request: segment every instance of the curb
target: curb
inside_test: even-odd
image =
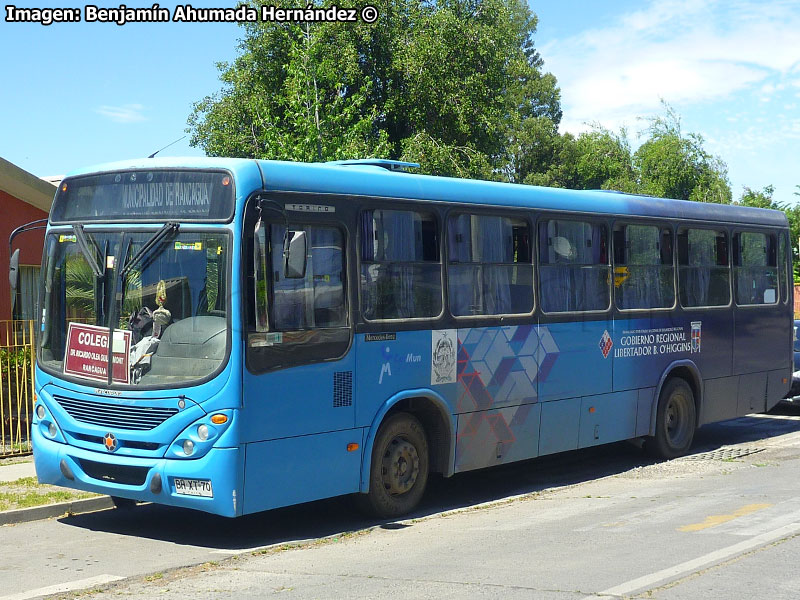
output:
[[[108,509],[115,507],[110,496],[101,496],[97,497],[46,505],[0,512],[0,526],[53,518],[68,514],[78,514]]]

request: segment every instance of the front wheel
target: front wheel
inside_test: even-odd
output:
[[[672,378],[664,386],[659,397],[656,420],[655,435],[647,440],[646,447],[649,453],[658,459],[672,459],[686,454],[691,446],[696,426],[696,411],[692,389],[683,378]]]
[[[410,414],[400,413],[390,417],[381,427],[374,442],[370,470],[369,493],[358,495],[357,500],[363,510],[379,518],[392,518],[408,513],[416,507],[425,491],[429,470],[429,456],[426,434],[420,422]]]

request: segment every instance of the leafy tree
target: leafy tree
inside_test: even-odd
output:
[[[336,34],[347,30],[345,24],[329,23],[247,23],[239,57],[232,64],[220,63],[223,90],[196,103],[189,119],[189,129],[192,134],[191,144],[202,147],[208,155],[298,160],[337,159],[363,155],[385,155],[388,149],[385,133],[373,130],[376,108],[366,106],[371,84],[360,77],[358,48],[348,36]]]
[[[709,154],[703,147],[704,139],[700,134],[692,133],[683,136],[680,124],[680,118],[674,110],[664,103],[666,115],[649,119],[647,131],[649,138],[633,155],[634,166],[638,173],[640,191],[653,196],[727,204],[731,202],[731,191],[727,176],[727,167],[720,159]]]
[[[680,126],[680,118],[672,108],[665,104],[665,115],[651,118],[645,133],[648,139],[633,153],[625,128],[615,133],[595,123],[591,130],[575,137],[568,133],[561,135],[543,128],[533,132],[528,139],[522,138],[529,171],[523,180],[527,183],[579,189],[612,189],[632,193],[641,193],[656,196],[709,202],[730,203],[731,195],[725,163],[705,151],[702,135],[691,133],[684,135]]]
[[[310,161],[375,156],[420,162],[425,173],[522,180],[525,172],[507,164],[521,159],[522,146],[508,142],[536,130],[541,121],[553,131],[561,117],[559,92],[554,76],[542,72],[542,61],[532,42],[538,20],[523,0],[377,0],[380,16],[376,24],[298,23],[247,23],[236,61],[219,64],[223,89],[195,104],[188,123],[192,145],[201,147],[207,154]],[[331,0],[313,2],[314,6],[330,6]]]
[[[742,195],[737,203],[744,206],[770,209],[783,210],[784,206],[773,200],[774,186],[769,185],[764,187],[761,191],[752,189],[748,187],[744,187]]]

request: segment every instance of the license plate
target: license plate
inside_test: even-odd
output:
[[[175,490],[177,494],[194,496],[213,497],[212,485],[210,480],[190,479],[175,479]]]

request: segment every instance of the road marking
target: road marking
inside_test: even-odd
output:
[[[124,579],[124,577],[106,574],[101,575],[81,580],[72,581],[9,595],[0,596],[0,600],[26,600],[43,596],[80,590],[106,584]]]
[[[592,596],[588,596],[583,600],[595,600],[599,597],[607,596],[614,597],[630,595],[639,590],[648,589],[729,559],[757,548],[796,534],[800,531],[800,522],[795,522],[788,525],[754,537],[744,541],[679,564],[623,583],[619,585],[600,592]]]
[[[736,518],[741,517],[772,506],[772,504],[760,503],[762,504],[750,504],[742,507],[730,514],[716,515],[710,515],[702,522],[682,526],[676,529],[682,532],[691,532],[698,531],[713,527],[732,520]]]

